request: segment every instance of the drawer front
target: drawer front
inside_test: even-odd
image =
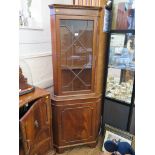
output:
[[[26,153],[29,153],[36,147],[41,144],[43,145],[43,141],[51,137],[51,122],[50,111],[51,111],[50,107],[49,98],[47,97],[43,97],[34,102],[34,103],[28,111],[20,120],[20,124],[22,135],[24,145],[24,149]]]

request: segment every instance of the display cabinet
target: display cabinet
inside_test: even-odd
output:
[[[106,97],[125,102],[125,103],[130,104],[131,102],[133,87],[134,80],[135,66],[135,41],[134,20],[134,2],[131,0],[129,1],[125,0],[123,1],[115,0],[113,1],[112,14],[112,27],[110,32],[109,43],[109,50],[108,48],[109,53],[108,72],[107,76],[106,93]]]
[[[108,123],[116,127],[129,131],[132,113],[132,110],[134,106],[134,101],[135,69],[135,11],[134,0],[113,0],[112,3],[111,16],[112,14],[111,23],[111,28],[109,32],[108,43],[109,41],[107,52],[108,50],[107,75],[105,97],[104,122]],[[115,117],[109,116],[109,111],[113,112]]]
[[[49,6],[50,8],[51,27],[52,49],[53,71],[54,85],[54,93],[52,96],[53,122],[54,124],[53,128],[54,136],[54,145],[59,153],[63,152],[65,148],[86,144],[92,147],[96,145],[98,135],[100,126],[101,102],[101,93],[97,93],[97,78],[101,73],[97,72],[99,61],[98,57],[99,51],[99,42],[98,38],[99,32],[99,12],[102,8],[98,7],[67,5],[58,5],[54,4]]]
[[[114,99],[123,101],[129,104],[131,103],[132,94],[133,88],[135,67],[135,63],[134,38],[134,32],[127,32],[123,33],[118,31],[119,32],[111,33],[110,38],[109,56],[108,71],[107,80],[106,93],[106,97],[109,97]]]

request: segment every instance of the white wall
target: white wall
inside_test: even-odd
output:
[[[20,59],[24,59],[24,60],[28,65],[30,69],[32,75],[33,83],[36,87],[37,86],[48,89],[51,93],[52,91],[53,80],[52,69],[52,60],[51,55],[52,57],[51,45],[51,41],[50,22],[50,16],[49,9],[48,5],[53,3],[62,4],[72,4],[74,0],[42,0],[42,11],[43,25],[43,29],[39,30],[21,29],[19,31],[19,53]]]

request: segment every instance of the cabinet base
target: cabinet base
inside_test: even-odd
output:
[[[61,146],[54,145],[55,148],[57,153],[61,154],[65,152],[63,151],[65,151],[69,148],[71,148],[81,146],[87,146],[91,148],[95,148],[97,144],[97,141],[92,141],[94,142],[84,143],[75,144],[71,145]]]
[[[69,98],[61,100],[60,97],[56,97],[60,99],[54,100],[55,98],[52,100],[53,124],[53,137],[54,146],[56,149],[57,153],[62,153],[68,148],[85,145],[91,147],[91,148],[95,147],[97,143],[97,139],[99,131],[100,125],[101,102],[101,100],[99,96],[89,97],[83,97],[77,96],[77,98]]]

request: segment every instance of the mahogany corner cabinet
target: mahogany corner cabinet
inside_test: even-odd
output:
[[[91,147],[96,147],[100,126],[101,108],[101,93],[97,92],[98,83],[97,77],[103,72],[98,72],[100,65],[98,57],[99,53],[99,40],[98,36],[99,32],[99,19],[101,7],[80,6],[70,5],[66,5],[54,4],[49,6],[50,10],[52,49],[53,72],[54,86],[54,92],[51,98],[52,98],[53,127],[54,145],[58,153],[62,153],[66,148],[83,145],[87,145]]]

